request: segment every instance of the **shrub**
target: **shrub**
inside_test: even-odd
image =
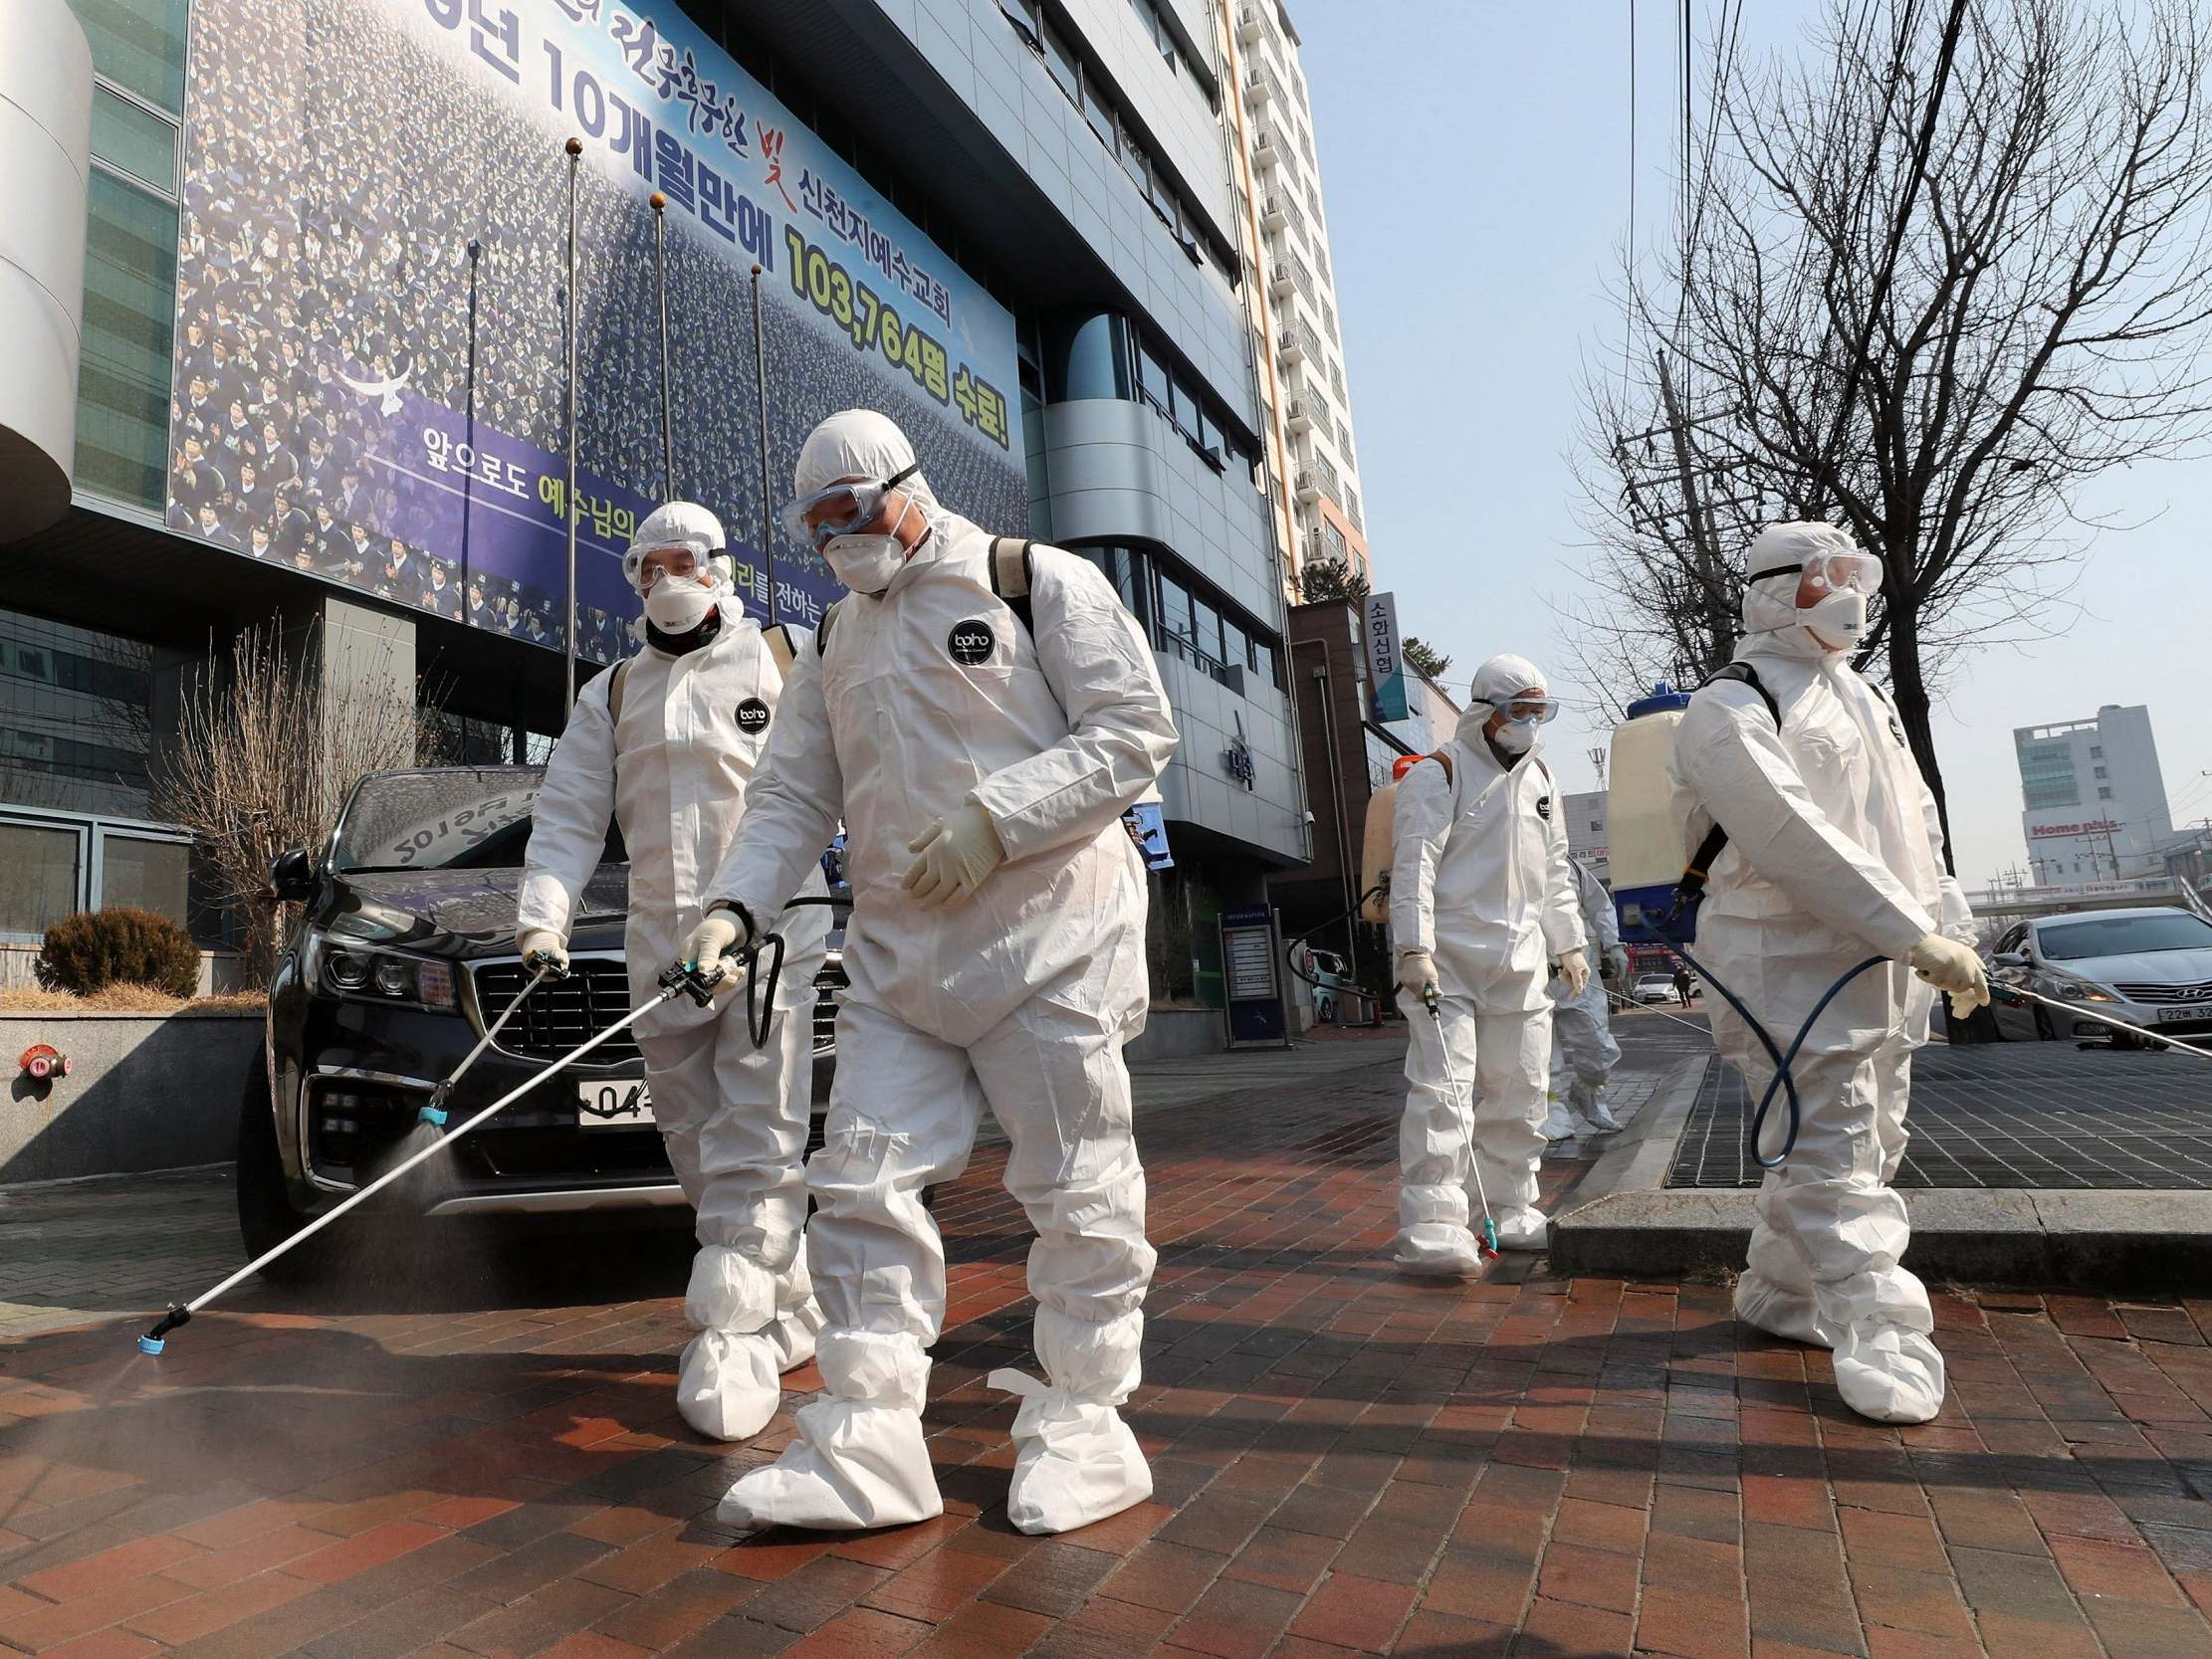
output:
[[[117,982],[150,985],[178,998],[192,997],[198,985],[199,951],[187,933],[165,917],[142,909],[114,908],[67,917],[47,929],[36,973],[44,988],[90,995]]]

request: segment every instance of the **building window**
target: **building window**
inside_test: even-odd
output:
[[[2098,745],[2092,745],[2089,750],[2090,757],[2094,759],[2103,758],[2103,750],[2101,746]]]
[[[2101,780],[2107,778],[2107,768],[2101,765],[2094,767],[2094,777]]]
[[[0,935],[21,940],[39,938],[50,925],[80,910],[83,837],[76,829],[0,818]]]
[[[129,92],[160,109],[181,114],[187,31],[187,0],[71,0],[72,8],[87,36],[96,76]]]
[[[2113,798],[2113,790],[2108,786],[2100,786],[2098,792],[2099,798],[2102,800],[2108,800]]]

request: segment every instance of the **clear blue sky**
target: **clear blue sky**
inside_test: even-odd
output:
[[[1488,0],[1290,0],[1313,101],[1376,585],[1396,591],[1403,624],[1451,656],[1455,694],[1482,658],[1512,650],[1544,664],[1570,708],[1547,731],[1547,754],[1571,789],[1596,786],[1586,750],[1607,740],[1594,714],[1577,714],[1552,601],[1577,589],[1581,538],[1569,459],[1578,425],[1578,375],[1587,356],[1619,351],[1618,306],[1607,294],[1628,231],[1629,162],[1629,0],[1514,7]],[[1975,657],[1936,720],[1960,873],[1970,887],[2026,858],[2012,728],[2092,716],[2101,704],[2148,704],[2177,826],[2212,812],[2212,587],[2202,549],[2212,503],[2212,462],[2164,464],[2101,482],[2083,505],[2146,523],[2093,540],[2076,595],[2086,607],[2061,638]],[[1648,0],[1640,7],[1638,224],[1650,258],[1670,188],[1675,105],[1671,8]],[[1794,47],[1813,0],[1764,0],[1746,8],[1745,43],[1753,53]],[[1716,8],[1698,0],[1699,29]]]

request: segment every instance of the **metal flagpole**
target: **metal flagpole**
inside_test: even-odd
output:
[[[566,479],[563,500],[565,526],[566,602],[564,638],[564,705],[571,704],[576,694],[577,383],[577,183],[582,142],[573,135],[564,144],[568,160],[566,278],[566,358],[565,409],[567,434]]]
[[[673,455],[672,394],[670,374],[670,349],[665,269],[665,196],[656,190],[650,197],[650,205],[655,216],[656,272],[658,291],[664,445],[664,502],[677,500]]]
[[[761,458],[761,546],[768,592],[767,604],[770,627],[776,624],[775,560],[774,550],[773,504],[769,449],[769,416],[765,372],[765,335],[763,326],[762,266],[757,263],[752,268],[752,295],[755,330],[755,347]]]

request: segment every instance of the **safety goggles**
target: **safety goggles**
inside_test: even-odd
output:
[[[1750,573],[1748,580],[1753,583],[1777,576],[1794,575],[1828,592],[1851,590],[1870,596],[1880,591],[1882,570],[1881,561],[1876,556],[1862,552],[1819,552],[1808,555],[1800,564],[1774,566]]]
[[[711,555],[687,542],[657,547],[632,547],[624,554],[624,573],[633,589],[642,594],[663,574],[685,579],[695,579],[706,569]]]
[[[918,472],[918,464],[909,466],[885,481],[840,483],[791,502],[780,509],[779,521],[793,540],[817,549],[836,536],[853,532],[878,518],[888,492]]]
[[[1517,697],[1497,707],[1507,720],[1529,720],[1539,725],[1548,723],[1558,716],[1561,706],[1560,701],[1547,695]]]

